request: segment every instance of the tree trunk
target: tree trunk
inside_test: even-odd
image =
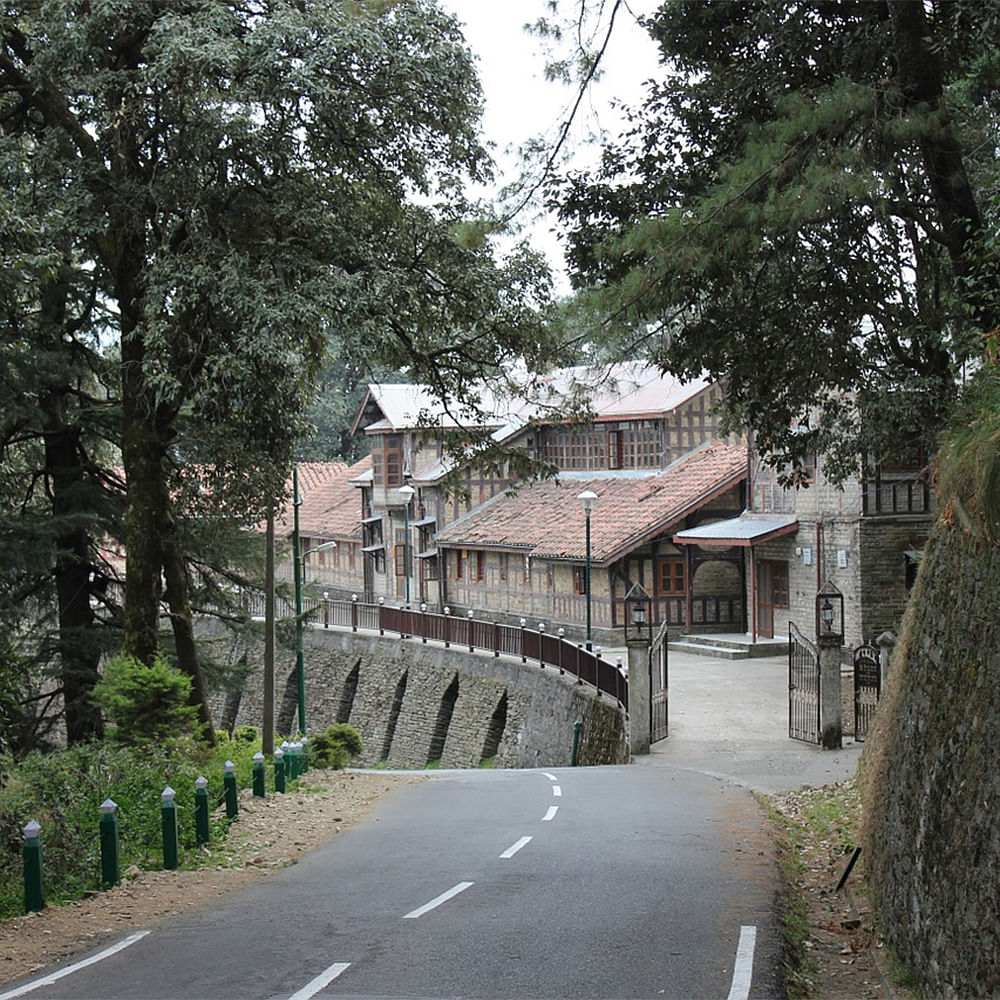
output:
[[[975,257],[983,231],[982,217],[965,166],[963,149],[944,105],[944,85],[940,63],[930,44],[930,31],[923,4],[912,0],[889,0],[888,5],[893,35],[893,45],[900,82],[909,107],[923,107],[929,118],[922,131],[920,142],[922,159],[952,265],[959,278],[972,279],[968,297],[977,320],[985,330],[994,330],[1000,322],[996,312],[997,282],[995,270],[988,279]],[[985,280],[990,288],[981,287]]]
[[[215,731],[207,700],[207,693],[199,661],[193,627],[193,617],[188,594],[187,574],[183,557],[178,548],[171,518],[170,527],[165,531],[162,543],[166,584],[165,596],[169,607],[179,670],[191,677],[192,683],[190,703],[199,708],[199,720],[202,724],[202,738],[213,746],[216,740]]]
[[[56,591],[58,630],[57,646],[64,707],[67,742],[73,744],[104,735],[100,710],[90,702],[90,694],[99,677],[101,647],[90,597],[92,563],[90,534],[83,522],[91,512],[85,496],[86,473],[80,451],[79,428],[71,425],[66,416],[66,385],[54,385],[40,394],[39,404],[43,415],[45,470],[51,492],[53,520],[57,527],[53,572]],[[61,350],[65,321],[67,287],[62,277],[56,276],[41,289],[40,317],[42,341],[57,357]]]

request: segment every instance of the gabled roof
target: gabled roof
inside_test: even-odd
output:
[[[500,495],[449,525],[436,536],[438,547],[506,549],[545,559],[582,561],[586,558],[585,516],[577,496],[588,488],[599,496],[591,516],[591,553],[594,563],[609,564],[659,536],[691,514],[746,478],[746,452],[744,447],[713,444],[684,457],[662,473],[641,478],[602,476],[545,481],[524,486],[513,496]]]
[[[560,420],[558,408],[574,401],[586,401],[598,422],[655,416],[668,412],[697,395],[711,385],[705,378],[697,378],[684,382],[644,362],[626,362],[595,367],[581,366],[562,368],[542,376],[522,376],[517,383],[522,387],[512,394],[502,395],[486,386],[479,387],[480,414],[476,417],[444,404],[425,386],[406,384],[370,384],[353,423],[351,433],[407,430],[429,425],[450,428],[473,425],[494,428],[505,438],[532,419],[545,420],[548,413]]]
[[[333,539],[356,540],[361,538],[360,515],[360,496],[351,482],[371,467],[371,457],[367,456],[350,467],[344,462],[327,462],[299,463],[298,468],[299,498],[299,521],[300,533],[306,536]],[[289,482],[289,497],[276,531],[286,534],[291,534],[293,523],[293,509]]]

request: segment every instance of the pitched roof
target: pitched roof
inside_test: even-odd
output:
[[[429,424],[452,428],[462,425],[498,428],[501,435],[516,431],[532,418],[543,418],[554,411],[558,420],[558,407],[569,405],[575,400],[586,401],[598,421],[658,415],[672,410],[707,388],[710,383],[701,377],[684,382],[645,362],[625,362],[595,367],[579,366],[557,369],[541,377],[513,376],[520,388],[511,396],[482,385],[479,392],[479,414],[470,414],[450,410],[423,385],[403,384],[370,384],[355,419],[351,433],[412,429]]]
[[[714,443],[683,458],[662,473],[641,478],[600,476],[545,481],[524,486],[513,496],[500,495],[451,524],[436,536],[440,547],[504,548],[547,559],[581,561],[586,558],[585,515],[576,496],[588,488],[598,495],[591,518],[591,553],[593,562],[608,564],[656,537],[746,477],[746,452],[744,447]]]
[[[361,538],[361,498],[352,481],[371,467],[371,457],[367,456],[350,467],[344,462],[322,462],[300,463],[298,467],[299,497],[299,528],[303,535],[335,539],[356,540]],[[292,531],[293,515],[292,499],[290,495],[275,531],[288,534]]]

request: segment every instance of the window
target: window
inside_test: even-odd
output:
[[[458,580],[463,579],[464,575],[464,560],[465,554],[464,550],[455,550],[455,579]]]
[[[394,553],[395,561],[395,573],[397,577],[403,577],[407,576],[406,556],[407,556],[406,541],[406,534],[404,529],[396,529]]]
[[[478,582],[485,580],[485,553],[481,551],[476,551],[471,554],[471,561],[470,578]]]
[[[438,556],[430,556],[421,560],[422,566],[422,576],[425,581],[437,581],[439,576],[438,569]]]
[[[684,558],[680,557],[658,559],[657,568],[657,593],[662,596],[670,596],[683,595],[686,591],[686,566]]]
[[[401,434],[386,434],[376,439],[372,448],[373,478],[375,485],[387,487],[397,487],[403,485],[403,439]]]
[[[508,576],[508,565],[509,557],[507,553],[502,553],[499,557],[499,580],[503,583],[507,582]]]
[[[587,593],[586,566],[573,566],[573,593],[576,595],[584,595]]]

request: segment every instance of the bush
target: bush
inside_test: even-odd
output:
[[[198,709],[190,703],[192,680],[158,656],[149,666],[131,656],[121,655],[108,662],[102,678],[94,687],[91,698],[105,713],[112,726],[110,735],[119,743],[136,746],[148,743],[159,743],[193,734],[198,727]]]
[[[352,757],[357,757],[361,753],[363,744],[359,731],[347,723],[338,723],[331,726],[311,739],[309,744],[311,761],[316,767],[339,769],[345,767]]]

